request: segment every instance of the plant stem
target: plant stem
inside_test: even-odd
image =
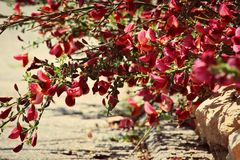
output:
[[[151,126],[146,132],[144,135],[139,141],[133,150],[130,155],[132,155],[139,147],[144,140],[146,140],[146,138],[147,138],[154,127],[155,126]]]

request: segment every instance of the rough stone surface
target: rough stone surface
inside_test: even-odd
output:
[[[239,129],[235,131],[231,134],[230,133],[229,139],[229,143],[228,147],[229,153],[229,157],[235,160],[240,160],[240,129]]]
[[[226,159],[227,152],[228,146],[228,138],[231,133],[239,129],[240,125],[238,121],[239,120],[240,108],[239,106],[240,102],[240,97],[237,97],[236,92],[233,86],[228,86],[230,87],[221,88],[218,93],[202,103],[196,110],[195,114],[196,116],[197,129],[202,139],[206,141],[210,147],[216,159]]]
[[[178,129],[177,124],[171,123],[167,122],[169,123],[161,123],[161,127],[160,130],[154,130],[150,134],[146,141],[147,147],[148,149],[151,154],[152,160],[166,160],[170,159],[183,160],[213,160],[213,155],[209,152],[208,148],[209,149],[207,145],[203,145],[193,130],[185,128],[179,128]]]

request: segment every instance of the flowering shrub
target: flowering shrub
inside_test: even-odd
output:
[[[21,61],[26,70],[25,78],[29,87],[27,94],[21,94],[15,99],[11,97],[0,97],[0,116],[1,122],[0,129],[12,121],[16,121],[16,126],[9,135],[10,140],[20,138],[21,143],[12,150],[18,153],[22,148],[24,143],[29,143],[34,147],[37,142],[37,130],[43,112],[53,101],[54,97],[65,93],[66,106],[73,107],[76,99],[90,92],[103,96],[102,104],[110,111],[118,104],[119,88],[126,86],[139,88],[136,95],[142,97],[144,103],[138,104],[131,97],[128,101],[132,108],[132,115],[120,123],[123,128],[134,125],[134,119],[144,112],[150,125],[157,125],[163,113],[175,114],[178,121],[191,119],[190,112],[215,92],[219,87],[227,85],[235,85],[238,91],[240,87],[240,5],[239,0],[210,0],[198,1],[176,0],[159,0],[153,2],[149,0],[140,1],[136,0],[100,0],[96,1],[78,0],[49,0],[36,11],[29,15],[23,15],[20,8],[23,3],[31,4],[38,3],[33,0],[17,0],[14,8],[15,14],[11,16],[0,27],[0,33],[9,27],[22,26],[37,30],[43,38],[42,43],[48,47],[50,55],[55,56],[58,61],[50,64],[47,59],[43,60],[34,57],[33,61],[29,62],[28,53],[19,54],[14,57],[17,61]],[[174,102],[171,96],[179,93],[183,96],[179,102]],[[92,37],[98,40],[94,46],[86,41],[86,37]],[[89,79],[94,80],[94,85],[89,87]],[[17,85],[14,85],[15,90],[19,92]]]

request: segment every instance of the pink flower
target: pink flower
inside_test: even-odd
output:
[[[122,119],[121,119],[119,124],[119,128],[126,129],[133,128],[134,127],[134,123],[132,119],[127,117]]]
[[[194,43],[195,43],[193,38],[192,35],[188,35],[183,39],[182,44],[183,46],[188,49],[192,49],[194,47]]]
[[[18,1],[16,4],[15,2],[14,10],[16,14],[16,15],[20,16],[21,15],[20,4]]]
[[[146,37],[146,30],[142,29],[138,34],[137,38],[139,43],[141,44],[139,45],[145,45],[148,41],[148,39]]]
[[[38,79],[44,83],[51,83],[51,79],[49,79],[49,78],[42,70],[38,70],[37,73],[37,75]]]
[[[141,113],[141,106],[136,103],[132,98],[129,98],[128,101],[129,104],[133,107],[132,116],[139,116]]]
[[[173,105],[173,101],[170,97],[163,93],[161,94],[161,98],[160,109],[161,109],[166,112],[168,112],[172,109]]]
[[[171,16],[167,19],[167,22],[166,29],[173,28],[171,27],[178,28],[179,27],[179,23],[177,18],[173,15]]]
[[[60,44],[58,43],[56,44],[51,48],[50,53],[51,55],[55,55],[57,58],[61,56],[63,54],[63,50]]]
[[[124,28],[124,32],[127,33],[132,31],[133,29],[134,31],[135,25],[132,21],[132,23],[130,23]]]
[[[28,54],[26,53],[24,54],[19,54],[15,56],[14,55],[14,59],[19,60],[17,61],[22,61],[23,67],[25,67],[28,63],[29,62],[28,58]]]
[[[192,74],[192,80],[197,83],[204,83],[208,84],[210,83],[212,79],[212,75],[209,70],[208,64],[203,61],[199,59],[195,60],[195,61],[193,65]]]
[[[157,116],[158,114],[154,107],[148,102],[146,100],[144,103],[144,110],[147,115],[152,116],[152,115]]]
[[[31,144],[34,148],[36,146],[37,142],[37,133],[35,132],[32,136]]]
[[[82,89],[79,87],[75,87],[73,88],[69,88],[67,91],[67,95],[71,96],[78,97],[82,95]]]
[[[29,86],[29,91],[31,92],[32,96],[30,100],[31,103],[34,104],[40,104],[42,102],[43,98],[43,94],[42,90],[43,91],[41,87],[40,87],[38,83],[30,83]]]
[[[170,0],[170,3],[169,1],[168,6],[172,9],[176,11],[179,11],[181,8],[176,2],[175,0]]]
[[[33,105],[28,109],[27,116],[26,117],[28,121],[36,120],[38,117],[38,112],[36,110],[34,105]]]
[[[150,28],[149,28],[146,33],[146,38],[151,41],[154,42],[156,42],[156,35],[155,31],[154,31]]]
[[[18,123],[17,122],[17,126],[13,129],[8,137],[8,138],[13,139],[15,139],[19,137],[21,132],[22,132],[22,128],[20,124]]]
[[[158,59],[157,61],[156,59],[156,64],[155,65],[160,72],[163,73],[170,68],[168,64],[165,63],[163,59]]]
[[[219,11],[220,16],[225,17],[229,17],[229,18],[233,17],[233,16],[231,12],[227,6],[226,3],[222,3],[220,6]]]
[[[164,55],[169,57],[173,59],[177,58],[177,52],[173,46],[169,45],[165,46],[167,47],[164,47],[163,51]]]
[[[148,121],[150,125],[153,125],[157,123],[157,118],[158,114],[154,107],[148,102],[146,100],[144,103],[144,110],[145,112],[148,116]]]
[[[233,51],[236,53],[240,53],[240,27],[238,27],[235,31],[235,36],[233,36],[231,40],[232,40],[233,44]]]
[[[186,78],[185,76],[186,76],[184,72],[180,72],[182,73],[175,73],[174,78],[174,80],[175,84],[179,85],[184,86]]]

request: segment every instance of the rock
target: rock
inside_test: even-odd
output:
[[[229,143],[228,147],[229,153],[229,158],[235,160],[240,160],[240,129],[238,129],[229,136]]]
[[[148,137],[145,142],[147,147],[148,151],[150,154],[152,160],[163,160],[176,159],[187,160],[191,159],[196,160],[213,160],[213,157],[211,153],[209,153],[208,148],[205,144],[205,146],[199,144],[199,140],[198,137],[194,131],[189,129],[190,128],[179,128],[177,123],[172,122],[168,121],[168,122],[161,121],[160,130],[159,130],[155,128],[150,132]]]
[[[240,111],[240,96],[237,96],[236,89],[232,86],[228,86],[230,87],[225,87],[220,89],[218,94],[214,95],[205,101],[197,108],[195,113],[196,119],[197,132],[200,134],[201,139],[207,142],[215,158],[220,160],[225,159],[228,153],[229,135],[240,128],[240,124],[238,123]]]

